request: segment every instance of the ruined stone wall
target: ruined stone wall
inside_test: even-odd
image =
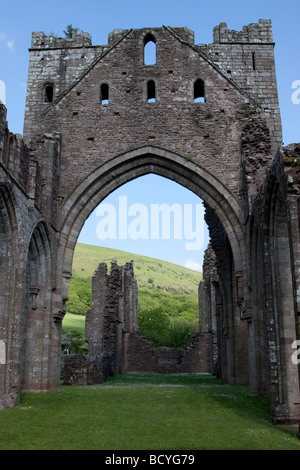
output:
[[[56,305],[53,301],[56,291],[53,274],[55,270],[56,234],[45,220],[36,204],[37,180],[39,165],[19,135],[12,135],[7,127],[5,106],[0,105],[1,112],[0,131],[1,136],[0,151],[0,256],[1,273],[0,294],[0,339],[2,347],[2,354],[0,368],[0,409],[16,405],[19,401],[20,390],[50,390],[59,386],[59,359],[56,353],[57,341],[60,346],[60,328],[55,320]],[[47,355],[41,352],[47,350]]]
[[[111,375],[122,373],[124,369],[125,353],[124,338],[127,333],[136,331],[138,322],[137,299],[137,285],[134,276],[132,263],[127,263],[123,266],[119,266],[114,260],[111,264],[110,274],[107,273],[107,267],[106,263],[100,263],[92,278],[92,305],[86,314],[85,335],[88,346],[88,357],[64,357],[64,384],[80,384],[84,381],[88,384],[101,382]]]
[[[199,285],[198,295],[199,301],[199,327],[201,332],[205,332],[208,336],[207,349],[207,360],[209,364],[210,372],[218,375],[218,362],[220,359],[220,351],[218,351],[217,342],[217,319],[218,315],[216,286],[219,281],[219,277],[217,267],[216,255],[210,243],[205,251],[202,270],[203,272],[203,278]]]
[[[299,144],[292,144],[278,151],[266,178],[254,201],[254,209],[247,227],[248,235],[249,256],[247,267],[250,275],[248,279],[249,296],[245,304],[242,301],[240,312],[242,323],[248,328],[249,380],[250,389],[257,393],[269,395],[271,402],[271,414],[274,423],[297,423],[299,419],[299,394],[298,365],[291,357],[296,346],[300,330],[299,287],[300,283],[299,272],[299,219]],[[232,354],[230,347],[230,338],[233,334],[232,318],[225,313],[228,308],[228,292],[224,287],[227,272],[224,270],[226,249],[220,245],[226,241],[222,228],[212,212],[207,210],[206,217],[210,219],[210,226],[215,228],[212,231],[211,243],[205,254],[203,269],[203,280],[200,285],[199,297],[200,320],[206,327],[215,321],[215,329],[217,350],[209,349],[209,359],[214,365],[214,373],[226,381],[228,377],[228,366],[236,365],[235,361],[227,358]],[[236,276],[238,293],[239,276]]]
[[[264,370],[265,376],[257,378],[259,386],[262,379],[267,385],[268,391],[271,395],[273,421],[282,423],[296,420],[300,416],[299,407],[299,380],[292,381],[292,377],[298,377],[298,362],[292,360],[293,343],[299,339],[300,310],[299,305],[299,234],[299,180],[298,176],[299,160],[299,144],[293,144],[278,152],[269,171],[268,175],[256,198],[251,242],[254,251],[260,254],[260,260],[258,254],[250,266],[252,272],[251,287],[253,294],[257,288],[262,292],[261,296],[252,295],[252,328],[255,341],[262,344],[267,354],[262,357],[256,356],[253,361],[262,362],[267,360],[270,365],[269,369]],[[264,331],[264,337],[260,335],[259,331]]]
[[[210,216],[210,232],[220,267],[224,258],[221,280],[220,296],[231,350],[229,355],[235,364],[227,374],[241,375],[240,382],[247,381],[247,351],[245,326],[240,323],[240,310],[246,311],[244,305],[247,292],[246,249],[243,238],[245,234],[244,228],[258,188],[263,182],[274,155],[282,141],[274,59],[274,46],[270,20],[260,20],[257,25],[249,25],[236,35],[223,24],[215,29],[213,44],[194,44],[194,33],[186,28],[146,28],[138,30],[118,30],[109,35],[108,44],[94,47],[89,36],[81,33],[72,40],[56,39],[34,32],[31,46],[24,130],[24,137],[33,149],[41,175],[40,207],[51,219],[59,233],[63,234],[60,240],[61,253],[58,268],[58,281],[63,273],[70,276],[73,245],[85,219],[101,200],[101,190],[108,192],[144,172],[134,166],[144,151],[149,163],[148,170],[176,180],[178,176],[171,171],[169,158],[176,167],[178,157],[193,163],[195,174],[200,175],[200,184],[192,177],[186,186],[205,199]],[[148,37],[156,43],[156,64],[144,65],[144,49]],[[203,102],[194,102],[194,87],[197,79],[204,80]],[[148,101],[148,81],[155,85],[155,103]],[[108,87],[108,103],[102,102],[101,89],[103,85]],[[127,167],[114,185],[120,163]],[[215,222],[215,212],[229,220]],[[52,89],[52,98],[45,94],[48,84]],[[237,221],[229,213],[233,206]],[[208,175],[201,175],[204,168]],[[106,175],[102,181],[98,175]],[[188,170],[182,166],[183,174]],[[118,157],[115,169],[113,163]]]
[[[7,111],[5,106],[0,101],[0,143],[1,141],[0,152],[1,160],[0,160],[3,164],[3,159],[5,140],[5,133],[7,129],[7,124],[6,117]]]
[[[123,30],[111,35],[109,44],[102,46],[93,46],[84,41],[81,46],[76,39],[74,43],[57,42],[41,33],[34,33],[31,45],[24,133],[25,140],[30,141],[33,136],[56,132],[62,132],[62,154],[63,166],[60,173],[59,197],[64,198],[99,165],[121,153],[150,144],[176,152],[207,168],[237,195],[241,192],[240,173],[241,161],[240,142],[252,122],[258,122],[258,132],[267,133],[266,149],[262,149],[267,160],[264,164],[269,165],[273,154],[281,143],[280,115],[277,97],[273,50],[273,43],[268,35],[264,35],[264,28],[270,29],[270,23],[263,23],[242,42],[219,41],[207,46],[194,44],[192,32],[186,29],[169,27],[135,30]],[[155,38],[157,54],[156,64],[151,66],[144,65],[144,40],[149,32]],[[194,103],[194,83],[197,78],[203,78],[205,85],[205,103]],[[54,89],[53,103],[44,103],[43,92],[46,81],[53,83]],[[156,103],[147,103],[147,83],[151,78],[155,83]],[[100,87],[104,83],[109,86],[109,105],[101,105]],[[253,68],[253,50],[256,55],[256,66]],[[250,157],[256,158],[254,148]]]
[[[136,331],[125,333],[124,338],[123,363],[122,373],[131,372],[162,373],[212,373],[209,361],[208,351],[209,347],[210,335],[206,333],[197,333],[188,343],[185,347],[177,348],[159,347],[155,347],[154,343],[146,338]],[[62,373],[63,385],[91,385],[104,382],[110,376],[114,375],[114,371],[111,367],[111,363],[105,353],[96,356],[93,360],[91,356],[76,355],[72,356],[64,355],[62,359],[63,364]]]
[[[188,29],[171,27],[117,30],[110,33],[107,45],[93,46],[89,34],[80,32],[70,40],[32,33],[23,141],[19,136],[13,136],[7,128],[5,107],[0,106],[0,246],[1,268],[0,301],[0,342],[1,407],[12,406],[21,390],[51,390],[59,386],[61,321],[64,316],[72,267],[72,258],[78,235],[87,217],[105,197],[122,184],[148,173],[155,173],[179,182],[204,200],[212,245],[216,259],[216,271],[205,280],[199,295],[203,298],[207,336],[199,346],[209,350],[210,366],[214,363],[214,331],[217,331],[217,372],[226,383],[250,384],[252,390],[270,395],[274,420],[299,420],[299,369],[291,360],[291,341],[299,337],[299,258],[299,162],[297,145],[281,151],[282,139],[274,60],[274,47],[270,20],[261,20],[234,32],[223,23],[215,27],[213,44],[194,44],[194,33]],[[136,306],[134,290],[117,268],[103,281],[106,291],[102,322],[106,334],[94,343],[93,333],[89,332],[89,341],[94,347],[93,358],[83,361],[84,377],[99,377],[122,370],[127,336],[134,335]],[[149,38],[156,43],[156,64],[144,65],[144,47]],[[194,85],[199,78],[201,84],[202,102],[195,102]],[[103,100],[103,84],[107,91],[108,104]],[[148,101],[155,95],[155,103]]]
[[[24,144],[22,136],[18,134],[12,134],[8,128],[6,118],[6,109],[4,105],[0,103],[0,156],[0,161],[3,166],[20,186],[25,193],[28,193],[30,175],[29,158],[29,148]]]
[[[208,333],[196,333],[190,341],[185,347],[178,348],[156,347],[153,342],[144,337],[138,332],[126,334],[126,351],[124,372],[141,372],[164,373],[210,373],[211,369],[209,364],[208,345],[210,339]]]

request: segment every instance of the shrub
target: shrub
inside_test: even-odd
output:
[[[185,320],[180,319],[172,324],[170,330],[170,346],[173,347],[183,347],[192,337],[195,333],[196,329],[194,325],[185,321]]]
[[[196,330],[195,325],[186,321],[183,319],[179,319],[175,321],[171,321],[170,317],[160,308],[152,309],[153,310],[144,311],[139,314],[139,329],[142,335],[151,340],[158,347],[162,346],[169,347],[182,347],[189,341]]]
[[[77,331],[70,331],[62,335],[62,341],[61,345],[62,349],[62,353],[65,349],[69,350],[71,354],[87,354],[88,352],[88,347],[86,342],[81,333]]]
[[[139,313],[139,328],[142,334],[146,331],[155,331],[159,333],[163,332],[163,331],[168,329],[170,325],[170,319],[168,315],[160,308],[153,309],[147,310]]]

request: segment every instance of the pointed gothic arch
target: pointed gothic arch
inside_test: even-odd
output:
[[[16,235],[18,228],[18,222],[16,214],[16,202],[14,196],[14,192],[9,184],[0,184],[0,261],[1,271],[5,274],[0,284],[0,337],[2,352],[2,360],[0,366],[0,410],[3,401],[5,406],[13,406],[19,400],[17,387],[14,387],[16,378],[12,377],[11,370],[17,367],[18,357],[14,352],[13,343],[13,329],[18,327],[18,322],[15,313],[15,304],[16,300],[15,287],[17,273],[16,246]]]
[[[230,254],[227,270],[228,274],[226,281],[230,283],[226,288],[231,291],[223,293],[223,299],[229,296],[228,308],[224,310],[226,315],[230,318],[229,322],[231,326],[231,344],[234,338],[235,344],[241,343],[240,350],[247,348],[247,336],[245,327],[240,318],[240,304],[243,303],[246,290],[247,280],[242,277],[247,275],[245,255],[246,249],[243,226],[244,222],[244,214],[237,199],[216,177],[206,170],[183,157],[167,150],[151,146],[146,146],[117,156],[94,171],[80,183],[63,205],[61,215],[61,237],[58,257],[60,261],[58,277],[68,280],[71,276],[74,251],[79,234],[87,218],[106,196],[122,185],[137,177],[152,173],[171,179],[190,190],[201,198],[211,211],[215,213],[226,234],[228,245],[226,253]],[[229,358],[236,364],[228,368],[228,377],[232,374],[240,374],[241,378],[235,377],[232,382],[245,384],[247,380],[247,352],[240,353],[237,358],[232,343]],[[67,300],[68,294],[68,282],[63,282],[64,288],[61,296]],[[238,275],[239,285],[237,290],[236,281]],[[241,368],[241,362],[246,363]]]
[[[21,372],[21,390],[38,391],[47,390],[49,379],[49,364],[51,333],[51,329],[53,325],[51,289],[52,271],[52,261],[51,256],[50,241],[47,228],[43,222],[39,222],[33,230],[28,247],[27,258],[26,278],[27,290],[25,302],[25,313],[22,326],[23,334],[23,338]],[[41,330],[41,323],[43,323],[43,327]]]
[[[242,209],[234,195],[213,175],[203,168],[189,161],[185,158],[173,152],[150,146],[146,146],[118,156],[93,171],[71,194],[67,201],[63,204],[60,221],[63,235],[61,240],[62,258],[64,265],[64,271],[70,270],[72,263],[72,254],[80,231],[85,221],[96,206],[109,194],[123,184],[135,178],[150,173],[154,173],[172,179],[196,194],[216,213],[228,236],[233,254],[236,270],[243,270],[243,261],[245,250],[245,243],[243,230],[244,216]]]
[[[284,423],[286,419],[285,414],[286,406],[292,413],[297,409],[300,393],[299,370],[299,364],[294,363],[291,359],[292,349],[292,343],[294,339],[300,340],[297,322],[298,316],[294,293],[296,291],[295,280],[292,267],[294,257],[290,223],[291,219],[290,210],[284,182],[283,167],[280,160],[276,157],[273,169],[266,181],[264,191],[265,198],[264,219],[264,230],[263,234],[264,242],[264,266],[265,288],[264,296],[265,300],[264,310],[269,352],[268,359],[269,359],[267,379],[271,398],[272,418],[274,423]]]
[[[149,33],[145,36],[144,41],[144,64],[147,65],[155,65],[156,63],[156,40],[153,34]]]

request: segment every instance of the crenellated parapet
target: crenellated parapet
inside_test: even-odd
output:
[[[244,26],[243,27],[242,31],[237,31],[228,29],[227,25],[224,21],[217,26],[213,29],[214,36],[214,43],[273,43],[273,39],[272,28],[271,20],[267,19],[260,19],[258,23],[254,23]]]
[[[31,49],[45,49],[66,48],[75,47],[92,46],[92,39],[90,34],[80,30],[76,30],[71,38],[64,38],[58,37],[54,35],[47,35],[43,32],[32,32]]]

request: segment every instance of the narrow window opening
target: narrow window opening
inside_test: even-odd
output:
[[[100,88],[100,101],[102,105],[108,105],[109,101],[109,88],[107,84],[103,83]]]
[[[255,52],[252,52],[252,64],[253,70],[256,70],[256,61]]]
[[[201,102],[205,102],[204,85],[204,80],[202,79],[197,79],[194,84],[194,102],[196,103]]]
[[[147,34],[144,40],[144,64],[147,65],[155,65],[156,63],[156,41],[153,35],[149,33],[150,34]]]
[[[51,103],[53,102],[54,92],[54,86],[51,84],[46,84],[44,87],[44,102],[47,103]]]
[[[0,340],[0,364],[5,365],[6,363],[6,346],[4,341],[2,340]]]
[[[155,102],[156,100],[155,82],[153,80],[149,80],[147,83],[147,99],[148,103]]]

